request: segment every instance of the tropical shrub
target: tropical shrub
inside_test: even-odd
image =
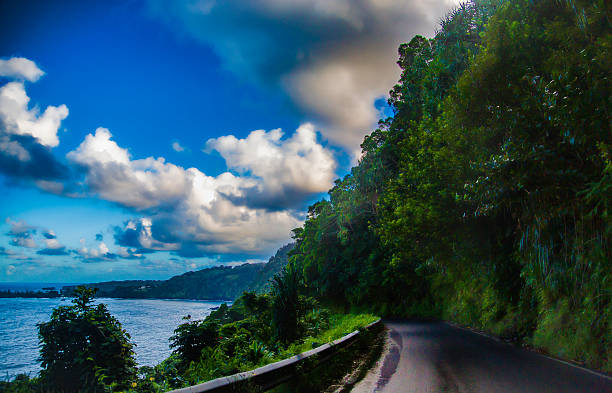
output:
[[[109,313],[104,304],[92,304],[96,290],[79,286],[76,290],[72,306],[59,306],[53,310],[50,321],[38,324],[40,347],[40,360],[43,368],[40,375],[46,391],[77,392],[100,392],[106,389],[117,390],[127,388],[136,378],[136,365],[133,349],[129,334],[123,329],[119,321]]]

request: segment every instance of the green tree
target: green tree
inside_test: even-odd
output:
[[[48,391],[75,392],[100,392],[109,387],[113,390],[124,388],[136,378],[136,363],[134,357],[133,344],[129,341],[130,337],[117,319],[110,314],[104,304],[92,305],[96,289],[77,287],[73,306],[59,306],[53,310],[50,322],[37,324],[40,343],[40,360],[42,364],[41,379]]]
[[[284,344],[290,343],[301,336],[301,332],[300,319],[303,314],[303,302],[301,298],[300,291],[303,285],[302,277],[291,263],[284,268],[282,272],[273,277],[271,294],[272,300],[271,304],[272,318],[272,323],[274,334],[277,340]]]
[[[186,368],[191,363],[199,360],[202,354],[202,350],[216,346],[219,342],[219,324],[214,320],[191,320],[190,316],[184,317],[186,322],[180,325],[174,330],[174,334],[171,338],[170,348],[174,348],[174,352],[180,356],[181,360],[181,367]]]

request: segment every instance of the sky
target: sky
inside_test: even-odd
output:
[[[35,1],[0,1],[0,282],[88,282],[129,279],[162,279],[205,267],[265,261],[291,239],[291,230],[302,225],[308,205],[320,199],[358,160],[362,138],[376,128],[378,120],[393,114],[386,102],[390,88],[398,81],[397,47],[417,34],[432,36],[441,17],[457,4],[455,0],[224,0]]]

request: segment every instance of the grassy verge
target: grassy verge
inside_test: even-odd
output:
[[[298,338],[288,343],[281,343],[270,331],[269,320],[264,316],[247,312],[239,300],[230,308],[224,307],[212,314],[204,322],[191,321],[184,325],[183,336],[192,344],[200,342],[202,337],[208,337],[211,343],[206,345],[197,355],[195,359],[187,362],[185,358],[176,353],[154,368],[141,369],[142,373],[133,390],[135,392],[157,393],[177,388],[195,385],[217,378],[251,370],[291,357],[342,337],[379,319],[376,315],[361,313],[343,313],[335,312],[323,307],[311,308],[300,321],[299,328],[301,332]],[[303,372],[315,368],[318,359],[314,359],[303,367]],[[246,386],[244,391],[258,391],[255,386]],[[324,378],[316,378],[324,383],[331,381],[328,376]],[[342,367],[332,367],[336,370],[342,370],[347,361],[341,361]]]
[[[329,328],[320,332],[315,336],[309,336],[304,338],[302,342],[293,344],[285,351],[284,355],[292,356],[309,350],[342,337],[350,333],[366,326],[380,318],[372,314],[354,314],[331,314],[329,321]]]
[[[367,374],[367,372],[380,356],[384,345],[384,328],[382,324],[373,329],[362,332],[350,346],[340,349],[330,358],[323,361],[315,358],[305,362],[300,366],[295,377],[289,381],[271,390],[272,393],[300,393],[323,392],[343,393],[348,391]]]

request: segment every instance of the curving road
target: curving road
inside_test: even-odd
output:
[[[612,391],[612,378],[561,362],[530,351],[524,350],[467,330],[456,328],[441,322],[385,321],[388,330],[387,347],[378,363],[358,385],[351,392],[388,392],[392,393],[411,392],[516,392],[522,393],[535,392],[539,393],[586,392],[603,393]]]

